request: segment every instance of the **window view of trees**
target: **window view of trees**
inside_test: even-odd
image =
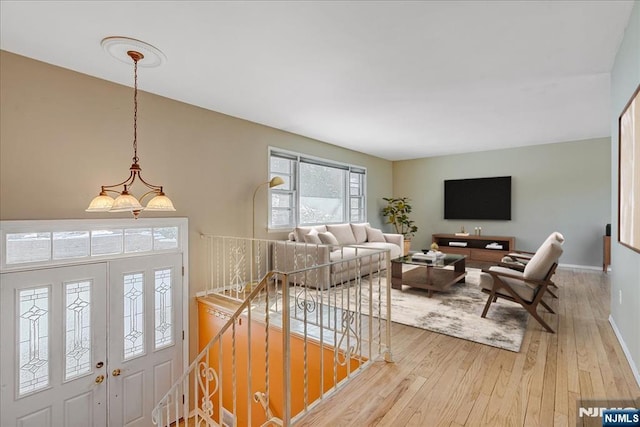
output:
[[[270,154],[270,177],[280,176],[286,183],[270,190],[270,228],[289,228],[298,225],[366,221],[365,192],[366,171],[365,169],[318,159],[306,158],[300,155],[272,150]]]
[[[324,166],[320,166],[312,164],[300,163],[300,222],[306,224],[344,222],[344,210],[345,176],[347,171]]]

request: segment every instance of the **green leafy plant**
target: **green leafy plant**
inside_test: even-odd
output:
[[[393,224],[397,233],[399,234],[403,234],[407,240],[411,238],[417,232],[418,228],[413,221],[408,217],[412,210],[410,199],[406,197],[400,198],[382,198],[387,202],[387,206],[382,209],[382,213],[388,224]]]

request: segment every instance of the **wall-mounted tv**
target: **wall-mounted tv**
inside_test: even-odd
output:
[[[444,180],[444,219],[502,220],[511,220],[511,176],[449,180]]]

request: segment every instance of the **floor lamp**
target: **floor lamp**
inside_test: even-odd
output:
[[[258,191],[263,185],[268,184],[269,188],[272,188],[284,184],[284,180],[278,176],[274,176],[270,181],[264,182],[258,185],[255,190],[253,196],[253,205],[252,228],[252,238],[255,238],[255,204],[256,196]]]

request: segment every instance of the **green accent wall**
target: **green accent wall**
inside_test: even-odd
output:
[[[611,316],[626,346],[628,357],[631,357],[637,380],[640,386],[640,254],[618,243],[617,225],[618,211],[618,118],[629,99],[640,82],[640,2],[636,1],[620,47],[617,54],[611,74],[611,132],[612,138],[611,151],[612,173],[611,178],[613,196],[611,200],[612,232]]]

